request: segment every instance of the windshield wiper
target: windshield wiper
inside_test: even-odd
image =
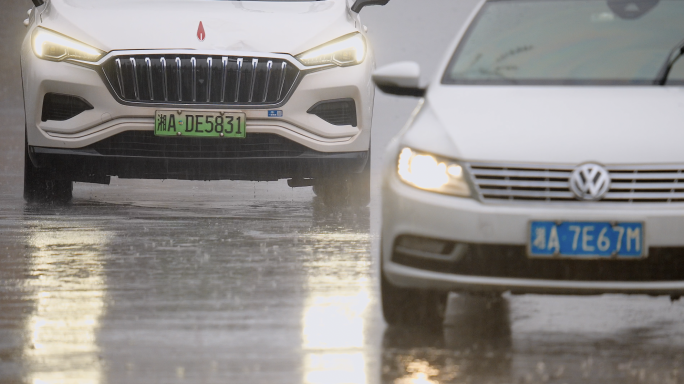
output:
[[[677,61],[684,53],[684,40],[682,40],[675,48],[670,51],[666,60],[661,67],[655,80],[653,84],[660,85],[665,85],[670,72],[672,68]]]

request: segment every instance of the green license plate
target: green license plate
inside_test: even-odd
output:
[[[205,111],[170,111],[156,110],[155,127],[154,132],[156,136],[222,137],[231,138],[245,138],[245,130],[246,118],[244,113],[237,113]]]

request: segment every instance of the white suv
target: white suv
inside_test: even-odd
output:
[[[369,149],[374,90],[369,78],[375,62],[358,13],[366,5],[383,5],[389,0],[243,1],[175,0],[161,3],[149,0],[33,0],[35,7],[30,10],[21,56],[26,122],[25,198],[30,201],[70,200],[74,181],[108,184],[111,176],[123,178],[211,180],[277,180],[286,178],[291,186],[310,186],[327,201],[367,204],[369,197]]]
[[[439,324],[447,292],[585,294],[618,293],[680,296],[684,291],[684,131],[684,60],[678,60],[684,51],[684,0],[493,0],[483,1],[451,48],[440,69],[439,75],[426,90],[418,85],[419,67],[410,61],[378,69],[373,78],[382,91],[402,95],[424,95],[417,110],[386,151],[382,195],[382,298],[385,317],[390,324]]]

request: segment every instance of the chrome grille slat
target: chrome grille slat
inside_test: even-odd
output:
[[[279,81],[279,86],[278,90],[277,99],[280,99],[283,90],[285,78],[285,74],[287,67],[287,62],[283,62],[281,65],[281,71]]]
[[[617,192],[608,192],[602,200],[611,200],[615,199],[624,200],[650,200],[657,199],[661,200],[670,199],[684,199],[684,192],[666,192],[662,193],[646,192],[627,192],[623,193]]]
[[[566,181],[540,181],[532,180],[534,181],[522,180],[511,180],[489,179],[478,179],[478,183],[482,186],[504,186],[519,187],[542,188],[569,188],[569,183]]]
[[[152,77],[152,66],[151,61],[149,57],[146,57],[145,60],[147,71],[147,77],[149,96],[150,100],[154,100],[153,82]]]
[[[226,57],[222,57],[222,80],[221,89],[220,102],[223,103],[225,99],[226,83],[227,72],[228,64],[228,58]]]
[[[488,176],[509,177],[518,177],[541,178],[568,178],[572,171],[568,171],[564,172],[560,171],[551,171],[547,172],[541,171],[528,171],[530,172],[514,171],[505,170],[501,171],[488,169],[473,169],[472,173],[476,175]]]
[[[111,89],[122,101],[131,103],[177,105],[199,104],[248,106],[271,105],[280,105],[290,95],[301,75],[300,69],[285,57],[251,57],[203,54],[156,54],[151,51],[139,54],[124,54],[112,57],[102,64],[103,71]],[[172,68],[167,68],[168,63]]]
[[[208,58],[207,59],[207,90],[206,94],[207,102],[211,102],[211,86],[212,66],[212,58],[210,57]]]
[[[131,56],[130,61],[130,62],[132,66],[133,79],[133,83],[134,87],[133,86],[135,98],[136,100],[140,100],[139,89],[137,71],[136,59],[132,57]]]
[[[257,69],[258,64],[259,60],[257,59],[252,59],[252,69],[251,84],[250,88],[248,101],[251,102],[253,101],[254,89],[256,81]]]
[[[120,91],[121,95],[125,95],[124,82],[123,84],[124,79],[123,77],[121,60],[118,57],[115,61],[116,68],[116,72]]]
[[[611,172],[611,180],[653,180],[674,179],[672,180],[680,179],[682,176],[676,173],[619,173]]]
[[[268,89],[270,81],[271,72],[272,64],[273,64],[271,60],[270,59],[267,63],[266,82],[264,86],[264,93],[263,97],[262,102],[265,102],[267,98],[268,94]]]
[[[192,98],[192,102],[196,102],[197,97],[196,96],[197,77],[196,60],[193,56],[190,60],[191,64],[191,68]]]
[[[177,90],[178,98],[179,102],[182,101],[182,83],[181,81],[182,77],[181,64],[181,59],[177,56],[175,59],[177,71],[176,73],[177,81]]]
[[[237,61],[237,72],[235,94],[235,102],[237,103],[239,100],[239,95],[241,80],[242,66],[243,62],[243,58],[238,58]]]
[[[164,57],[162,57],[161,59],[160,57],[160,62],[162,73],[162,83],[163,89],[164,101],[168,101],[168,91],[167,78],[166,61]]]
[[[570,199],[574,198],[573,192],[551,191],[530,191],[508,190],[504,190],[490,189],[483,188],[481,191],[483,195],[504,196],[513,196],[524,197],[537,198],[554,197],[559,198]]]
[[[680,189],[684,189],[684,184],[678,185],[676,181],[671,182],[651,183],[629,183],[615,182],[611,183],[611,190],[621,189],[669,189],[673,190]]]
[[[579,202],[570,190],[569,179],[575,167],[554,165],[539,166],[520,164],[505,164],[471,163],[466,165],[482,201],[508,201]],[[609,190],[599,202],[626,203],[659,203],[684,202],[684,165],[669,165],[607,166],[611,181]]]

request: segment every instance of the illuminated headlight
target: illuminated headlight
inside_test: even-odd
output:
[[[364,37],[359,33],[353,33],[344,36],[296,56],[297,59],[306,66],[311,66],[331,64],[339,66],[348,66],[360,64],[364,59],[366,54],[366,45]]]
[[[55,61],[61,61],[69,59],[88,61],[98,61],[105,53],[97,49],[55,32],[41,28],[36,28],[32,37],[32,47],[37,57],[48,60]]]
[[[398,174],[401,179],[408,184],[421,189],[458,196],[471,196],[470,189],[465,179],[464,174],[463,167],[454,161],[440,158],[429,154],[419,153],[409,148],[403,148],[398,157]]]

